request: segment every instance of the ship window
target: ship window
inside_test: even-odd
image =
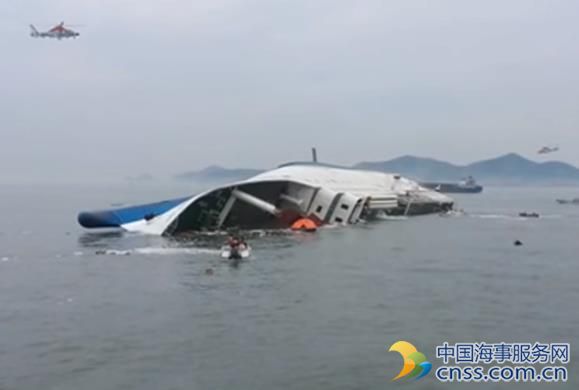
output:
[[[321,205],[316,208],[316,213],[320,213],[322,211],[323,207]]]
[[[341,208],[345,210],[348,210],[349,208],[350,207],[346,204],[341,204]]]
[[[335,220],[335,222],[340,223],[344,222],[343,221],[343,219],[339,217],[336,217]]]

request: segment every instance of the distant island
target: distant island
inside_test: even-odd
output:
[[[466,165],[457,165],[444,161],[407,155],[386,161],[362,162],[355,164],[352,168],[398,173],[407,177],[421,181],[445,181],[456,182],[468,176],[472,176],[479,182],[483,184],[508,185],[579,185],[579,169],[572,165],[558,161],[538,162],[527,159],[515,153],[511,153],[494,158],[479,161]],[[230,169],[218,166],[211,166],[199,171],[192,171],[176,175],[177,179],[183,180],[211,182],[226,182],[246,179],[264,171],[259,169]]]
[[[463,166],[433,159],[410,156],[404,156],[391,160],[379,162],[363,162],[355,165],[355,168],[396,172],[406,176],[421,180],[456,181],[468,176],[472,176],[479,182],[483,184],[510,184],[514,185],[535,184],[579,184],[579,169],[569,164],[557,161],[537,162],[530,160],[514,153],[510,153],[499,157],[475,162]]]

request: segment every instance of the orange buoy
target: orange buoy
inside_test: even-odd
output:
[[[317,224],[312,220],[308,218],[301,218],[297,220],[291,225],[291,229],[297,231],[315,232],[317,229]]]

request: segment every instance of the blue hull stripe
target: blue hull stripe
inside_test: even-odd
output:
[[[120,227],[124,224],[137,221],[143,219],[151,219],[166,212],[181,203],[191,198],[185,197],[183,198],[173,199],[154,203],[117,209],[83,212],[78,215],[78,221],[80,225],[86,228],[107,228]]]

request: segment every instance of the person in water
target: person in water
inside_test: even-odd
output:
[[[246,248],[247,246],[243,238],[236,236],[230,236],[228,239],[228,244],[231,249],[236,249],[240,250]]]
[[[229,259],[240,260],[242,257],[241,251],[247,249],[247,245],[244,240],[243,238],[236,236],[230,236],[227,243],[229,247]]]

